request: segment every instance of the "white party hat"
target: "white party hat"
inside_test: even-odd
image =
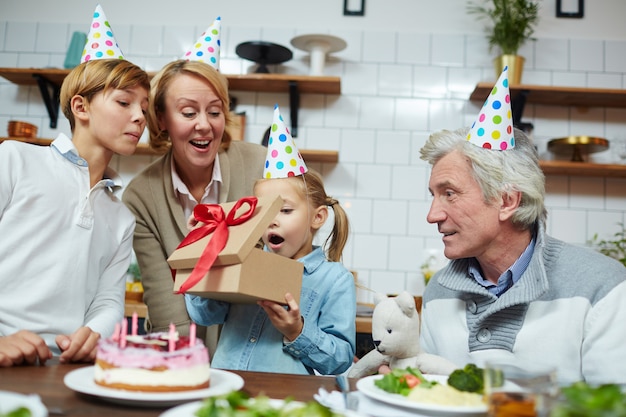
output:
[[[100,4],[98,4],[94,12],[92,21],[85,46],[82,54],[81,63],[98,59],[124,59],[123,54],[118,45],[114,37],[112,29]]]
[[[275,105],[272,124],[268,142],[268,148],[264,167],[263,178],[284,178],[301,175],[307,172],[307,168],[305,163],[297,148],[293,139],[280,113],[278,105]]]
[[[185,53],[181,59],[204,62],[219,70],[220,58],[221,36],[221,18],[218,16],[215,20],[189,49]]]
[[[473,144],[482,148],[497,150],[505,150],[515,148],[515,142],[513,128],[510,92],[508,78],[508,67],[505,67],[480,111],[478,117],[472,126],[466,139]]]

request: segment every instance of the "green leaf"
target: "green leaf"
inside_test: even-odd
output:
[[[32,415],[31,410],[26,407],[20,407],[7,413],[0,413],[0,417],[31,417]]]

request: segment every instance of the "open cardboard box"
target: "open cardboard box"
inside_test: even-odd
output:
[[[258,300],[270,300],[285,305],[285,293],[290,292],[296,300],[300,299],[303,268],[302,263],[255,247],[264,232],[284,204],[280,197],[274,198],[259,198],[253,217],[238,225],[228,227],[229,234],[227,244],[220,253],[207,274],[195,285],[187,293],[214,299],[238,303],[254,303]],[[213,234],[209,235],[187,246],[175,250],[168,259],[170,267],[176,270],[173,292],[177,291],[189,276]],[[236,202],[220,204],[227,215],[234,206]],[[244,212],[249,208],[245,205],[239,209]]]

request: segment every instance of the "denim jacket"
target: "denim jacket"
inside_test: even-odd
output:
[[[282,334],[275,328],[262,308],[255,304],[234,304],[191,295],[185,295],[187,309],[192,321],[202,325],[223,324],[216,352],[211,362],[212,368],[300,374],[313,374],[314,370],[321,374],[338,374],[347,370],[352,363],[356,348],[356,331],[355,327],[356,301],[354,277],[341,263],[328,262],[321,247],[314,247],[313,252],[298,260],[304,264],[302,287],[299,306],[304,320],[304,326],[300,335],[290,343],[284,340]]]

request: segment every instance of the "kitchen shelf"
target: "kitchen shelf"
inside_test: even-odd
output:
[[[236,91],[281,92],[288,92],[290,96],[291,118],[291,134],[297,138],[299,102],[299,95],[303,93],[326,94],[341,94],[341,83],[339,77],[284,74],[264,74],[255,73],[251,74],[235,75],[224,74],[229,82],[229,90]],[[67,69],[43,68],[0,68],[0,76],[18,85],[39,85],[40,90],[50,118],[50,127],[55,128],[57,123],[59,103],[58,97],[61,84],[71,70]],[[151,78],[157,73],[148,72]]]
[[[563,175],[572,176],[601,177],[626,178],[626,165],[614,164],[599,164],[584,162],[560,161],[549,161],[541,160],[540,165],[545,175]]]
[[[546,86],[516,84],[518,85],[510,85],[514,126],[518,126],[526,103],[540,104],[558,106],[599,107],[626,108],[626,89],[611,89],[589,88]],[[539,161],[545,175],[559,175],[605,177],[626,177],[626,165],[614,164],[596,164],[584,162],[558,161]],[[493,83],[482,82],[477,84],[470,96],[470,100],[484,102],[493,89]]]
[[[526,93],[526,103],[531,103],[562,106],[567,105],[587,107],[618,107],[622,108],[626,107],[626,89],[608,89],[586,88],[525,85],[510,85],[511,94],[513,101],[519,94]],[[493,83],[478,83],[470,96],[470,100],[475,101],[485,101],[493,87]]]
[[[303,158],[306,162],[333,163],[337,163],[339,159],[338,151],[322,150],[311,150],[301,149],[300,152]],[[51,139],[33,138],[9,137],[0,137],[0,144],[5,140],[15,140],[43,146],[48,146],[52,141]],[[160,154],[154,151],[146,143],[139,143],[137,149],[134,155],[152,155],[156,156]]]
[[[525,105],[528,103],[561,106],[567,105],[581,107],[609,107],[626,108],[626,89],[610,89],[567,87],[528,85],[519,84],[517,85],[510,85],[511,100],[514,126],[519,126]],[[470,100],[484,102],[490,93],[493,87],[493,83],[488,83],[483,82],[477,84],[470,96]]]

